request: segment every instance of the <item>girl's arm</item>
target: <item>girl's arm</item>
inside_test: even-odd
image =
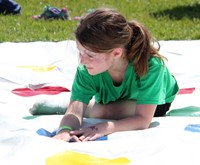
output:
[[[144,129],[148,128],[154,115],[156,108],[157,105],[149,104],[139,104],[141,105],[136,105],[136,107],[135,114],[131,117],[125,118],[114,122],[113,125],[113,131],[115,132],[120,131],[137,130]]]
[[[82,124],[83,116],[84,113],[87,106],[87,105],[79,101],[70,101],[69,105],[65,114],[62,119],[58,130],[60,131],[56,133],[58,134],[53,137],[56,139],[64,140],[66,141],[70,141],[71,138],[75,138],[75,140],[79,140],[75,137],[73,137],[68,133],[72,130],[76,130],[80,128]]]
[[[93,126],[85,128],[80,129],[82,130],[76,131],[71,131],[71,134],[77,135],[81,135],[79,138],[80,141],[96,140],[94,139],[116,132],[122,131],[126,131],[135,130],[144,129],[148,128],[150,124],[154,114],[155,113],[156,105],[149,104],[149,105],[144,104],[142,105],[137,105],[136,108],[135,113],[133,116],[125,118],[120,120],[104,122],[104,123],[97,124]]]

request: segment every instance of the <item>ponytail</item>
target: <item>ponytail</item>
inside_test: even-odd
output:
[[[164,57],[162,56],[158,53],[159,49],[160,48],[156,49],[153,45],[153,44],[150,33],[149,32],[143,25],[136,21],[131,21],[133,22],[129,22],[129,25],[132,29],[133,30],[132,37],[128,45],[127,46],[127,51],[128,59],[131,61],[133,61],[133,65],[138,78],[146,74],[149,68],[148,63],[149,57],[151,56],[155,56],[160,58],[163,60]],[[159,43],[158,44],[159,46]]]

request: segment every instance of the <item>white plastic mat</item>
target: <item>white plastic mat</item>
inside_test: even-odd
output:
[[[198,116],[194,117],[180,116],[169,116],[152,119],[151,128],[144,130],[120,132],[109,135],[106,140],[81,143],[68,143],[41,136],[36,133],[38,129],[43,128],[51,132],[56,130],[63,115],[46,115],[35,117],[29,113],[29,109],[38,101],[46,101],[53,105],[65,105],[69,100],[70,92],[64,92],[54,95],[36,95],[29,97],[25,97],[14,94],[12,90],[19,88],[28,88],[33,90],[41,87],[52,86],[58,86],[66,88],[70,90],[78,61],[78,56],[76,46],[74,41],[64,41],[60,42],[43,42],[21,43],[0,43],[0,129],[1,133],[0,140],[0,165],[12,165],[16,164],[27,165],[46,165],[45,161],[49,157],[63,151],[75,151],[88,154],[97,157],[111,158],[124,157],[129,159],[133,165],[157,165],[180,164],[184,165],[189,164],[196,165],[200,164],[199,156],[200,150],[200,134],[198,127],[200,124],[200,119]],[[198,57],[200,54],[200,40],[194,41],[160,41],[161,47],[160,52],[168,58],[167,65],[178,81],[180,88],[189,94],[178,94],[172,105],[171,110],[185,108],[193,106],[200,109],[200,67]],[[101,122],[104,120],[84,119],[84,125],[92,124],[97,122]]]

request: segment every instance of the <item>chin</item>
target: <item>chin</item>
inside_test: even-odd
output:
[[[93,76],[98,74],[99,73],[90,72],[88,71],[89,74]]]
[[[97,72],[90,70],[92,71],[88,70],[88,73],[93,76],[99,74],[101,72]]]
[[[93,76],[96,75],[100,74],[106,71],[102,70],[99,70],[87,69],[88,73]]]

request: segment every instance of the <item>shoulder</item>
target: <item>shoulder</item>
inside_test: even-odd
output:
[[[161,58],[157,57],[150,57],[148,61],[149,62],[149,66],[162,66],[160,65],[164,66],[165,65],[163,60]]]
[[[148,63],[148,68],[149,66],[148,72],[156,72],[163,71],[167,68],[164,62],[161,58],[155,57],[150,57]]]
[[[149,67],[147,72],[145,76],[144,74],[143,78],[142,76],[141,79],[146,78],[144,79],[149,78],[147,79],[151,78],[149,79],[153,78],[153,75],[155,76],[154,79],[155,78],[160,75],[164,73],[165,72],[167,68],[163,60],[157,57],[150,57],[148,61],[148,67]]]

